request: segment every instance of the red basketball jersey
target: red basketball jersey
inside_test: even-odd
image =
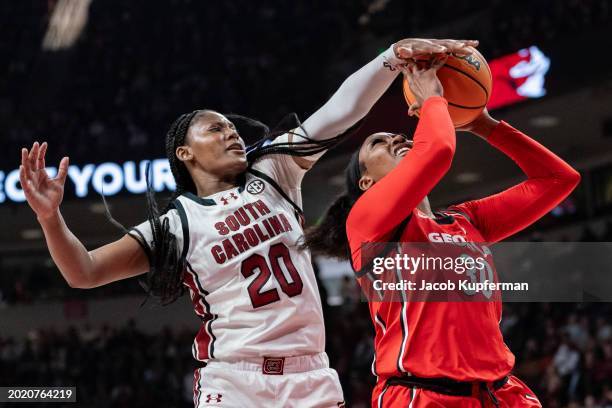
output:
[[[445,377],[460,380],[496,380],[507,374],[513,367],[514,357],[504,342],[499,326],[501,318],[501,302],[484,298],[480,301],[440,302],[411,302],[408,294],[406,301],[382,302],[370,301],[369,306],[375,329],[375,356],[373,371],[375,375],[385,378],[409,373],[421,377]],[[408,243],[437,241],[442,235],[476,243],[485,241],[481,235],[464,214],[453,212],[441,214],[435,219],[429,218],[415,209],[401,236],[400,241]],[[492,258],[486,248],[482,253],[469,255],[483,257],[492,268]],[[372,285],[372,280],[366,276],[358,278],[361,285]],[[395,252],[386,255],[394,256]]]

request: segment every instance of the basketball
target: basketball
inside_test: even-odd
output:
[[[451,118],[455,127],[461,127],[471,122],[482,112],[490,98],[492,86],[492,77],[490,69],[485,59],[476,49],[472,48],[473,53],[469,56],[461,57],[450,55],[444,66],[439,69],[437,74],[444,88],[444,96],[448,102],[448,107]],[[404,96],[409,106],[415,102],[415,98],[410,89],[407,78],[404,78],[403,85]],[[422,62],[417,59],[417,63]]]

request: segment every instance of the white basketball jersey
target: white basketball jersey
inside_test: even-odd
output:
[[[166,214],[189,267],[185,274],[184,284],[188,287],[196,313],[203,321],[193,345],[194,358],[201,361],[212,359],[229,361],[268,356],[277,357],[316,354],[324,351],[325,338],[321,303],[309,251],[299,248],[303,235],[300,212],[295,210],[301,206],[300,186],[304,171],[287,155],[264,156],[246,175],[243,185],[206,197],[198,197],[190,193],[180,196],[175,202],[175,208]],[[135,227],[147,241],[151,241],[150,227],[147,222]]]

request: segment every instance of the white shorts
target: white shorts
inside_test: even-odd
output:
[[[296,407],[303,408],[333,408],[344,407],[343,394],[336,371],[330,368],[328,358],[325,352],[315,355],[280,358],[262,358],[258,360],[233,362],[211,361],[205,367],[194,370],[194,404],[196,408],[210,407],[229,408],[259,407],[284,408]]]

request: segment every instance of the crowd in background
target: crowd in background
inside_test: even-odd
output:
[[[131,407],[193,407],[193,378],[195,362],[190,354],[194,333],[164,328],[153,336],[140,332],[132,322],[121,329],[112,329],[107,326],[99,327],[88,327],[82,330],[70,329],[64,332],[58,332],[51,329],[33,331],[26,340],[20,341],[0,336],[0,376],[3,386],[13,385],[44,386],[76,386],[77,406],[126,408]],[[57,407],[62,405],[56,402],[37,406]],[[76,406],[73,402],[65,406]]]
[[[72,329],[62,332],[51,329],[33,329],[27,339],[17,340],[0,334],[0,376],[5,384],[52,385],[77,385],[79,401],[88,407],[146,407],[154,400],[158,406],[176,407],[191,406],[193,371],[197,364],[190,354],[194,330],[163,327],[154,336],[140,331],[132,321],[126,327],[114,329],[107,326]],[[501,328],[505,341],[516,357],[514,373],[528,384],[546,407],[593,408],[612,407],[612,303],[505,303]],[[347,402],[353,407],[367,407],[371,390],[375,382],[371,369],[373,354],[373,331],[367,304],[361,301],[360,292],[353,278],[345,277],[338,292],[342,304],[334,306],[324,305],[327,339],[326,349],[332,366],[338,371]],[[27,292],[24,282],[17,279],[21,298],[14,294],[5,298],[4,307],[10,307],[9,301],[19,304],[35,302],[81,298],[110,298],[121,295],[143,293],[135,279],[115,283],[98,289],[83,291],[70,290],[56,271],[52,274],[39,271],[31,280],[37,291]],[[607,223],[607,229],[595,229],[585,226],[580,237],[581,242],[611,241],[612,229]],[[329,299],[324,284],[319,283],[322,299]],[[532,241],[541,240],[541,233],[532,234]]]
[[[145,334],[132,322],[118,330],[105,326],[60,332],[50,329],[32,331],[26,340],[17,340],[0,335],[0,376],[3,386],[26,384],[30,386],[76,386],[79,406],[96,407],[192,407],[193,370],[197,366],[190,353],[194,334],[192,330],[163,328],[155,335]],[[507,344],[516,356],[515,374],[528,384],[547,408],[572,407],[599,408],[612,407],[612,304],[540,303],[510,303],[504,305],[504,316],[501,326]],[[373,353],[373,332],[366,304],[348,297],[342,306],[326,307],[327,351],[332,366],[338,371],[348,405],[355,408],[368,407],[370,395],[375,379],[371,372]]]

